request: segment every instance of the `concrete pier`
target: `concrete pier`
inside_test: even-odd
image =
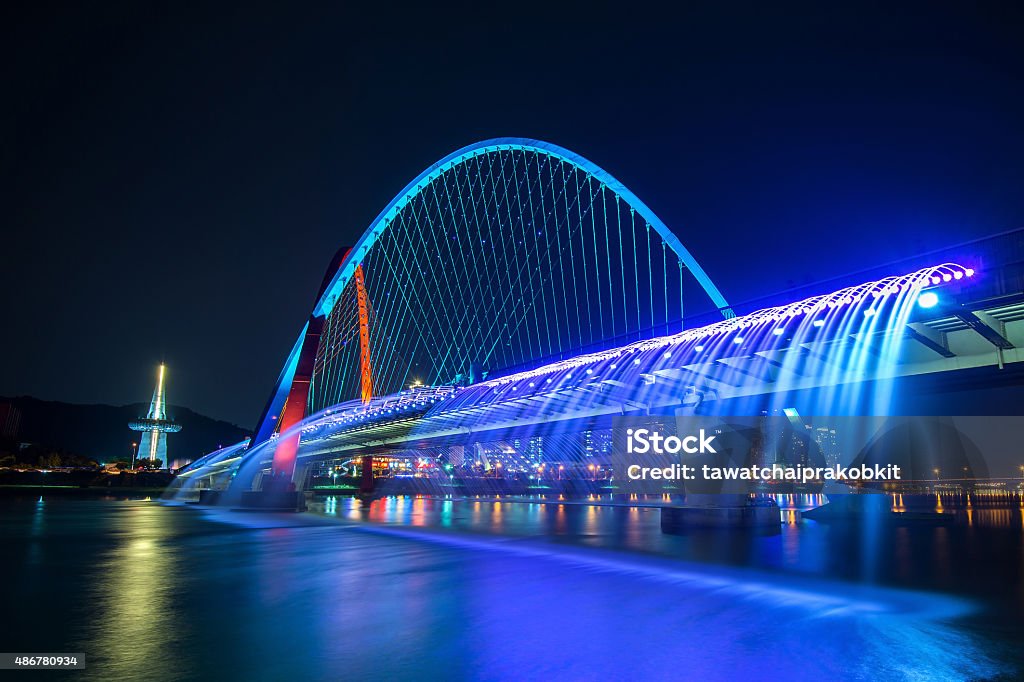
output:
[[[704,528],[752,528],[765,529],[778,528],[781,522],[779,506],[771,499],[758,499],[755,503],[749,500],[739,499],[734,500],[726,499],[715,502],[703,499],[694,500],[692,504],[688,495],[687,504],[680,506],[666,506],[661,509],[661,529],[664,534],[679,534],[691,529]],[[717,498],[721,496],[711,496]]]

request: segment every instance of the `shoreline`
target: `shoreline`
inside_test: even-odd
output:
[[[167,487],[139,486],[98,486],[26,484],[0,484],[0,496],[12,496],[18,493],[24,493],[56,495],[87,495],[104,494],[117,496],[122,495],[144,495],[157,496],[162,495]]]

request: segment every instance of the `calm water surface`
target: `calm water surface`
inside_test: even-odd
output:
[[[741,679],[1019,679],[1022,668],[1024,544],[1020,508],[1005,504],[984,519],[940,527],[892,526],[871,522],[820,525],[786,511],[780,534],[701,532],[679,537],[660,534],[657,509],[567,504],[527,504],[490,500],[383,499],[366,508],[347,498],[328,498],[310,514],[273,516],[202,510],[139,500],[10,497],[0,500],[0,537],[3,541],[4,651],[85,651],[89,670],[54,674],[61,679],[118,680],[151,679],[300,680],[381,679]]]

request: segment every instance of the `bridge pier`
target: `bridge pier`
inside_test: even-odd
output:
[[[361,479],[359,491],[360,495],[373,495],[375,490],[375,484],[373,474],[373,456],[362,456]]]
[[[297,489],[290,476],[273,474],[263,479],[261,490],[243,492],[241,498],[241,508],[245,510],[278,511],[306,511],[305,494]]]
[[[761,499],[755,503],[746,495],[701,495],[687,494],[685,502],[681,505],[661,507],[661,531],[667,534],[684,534],[690,530],[702,528],[743,528],[760,530],[766,532],[779,532],[781,520],[779,506],[771,499]]]

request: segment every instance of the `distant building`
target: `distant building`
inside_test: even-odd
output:
[[[823,426],[815,429],[815,439],[819,446],[828,466],[832,467],[840,464],[841,456],[841,451],[836,430],[833,428]]]

